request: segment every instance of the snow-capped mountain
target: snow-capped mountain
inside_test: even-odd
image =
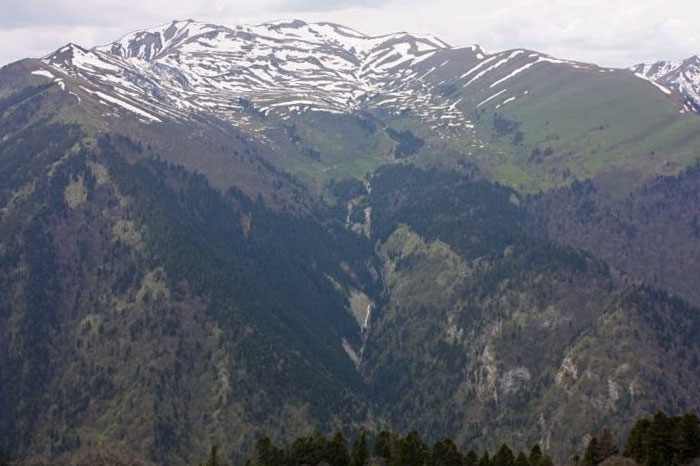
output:
[[[164,117],[185,117],[192,112],[212,112],[234,121],[241,121],[242,113],[252,110],[261,113],[312,110],[335,112],[353,111],[373,99],[378,106],[391,97],[393,102],[408,104],[419,101],[429,105],[433,97],[420,78],[430,70],[426,63],[440,51],[449,50],[450,46],[437,38],[403,33],[372,37],[335,24],[307,24],[301,21],[279,22],[229,28],[187,20],[132,33],[111,44],[89,50],[71,44],[44,58],[46,64],[73,77],[86,78],[99,89],[84,89],[89,92],[106,93],[114,98],[128,100],[127,104],[140,106],[154,120]],[[475,47],[472,54],[483,58],[483,53]],[[450,110],[439,106],[441,113]]]
[[[187,20],[131,33],[116,42],[91,49],[69,44],[44,58],[48,74],[58,74],[56,81],[79,99],[87,97],[114,108],[117,113],[125,110],[136,114],[144,121],[158,122],[171,119],[187,119],[197,114],[210,114],[239,126],[250,126],[251,120],[271,114],[284,118],[292,112],[317,111],[344,113],[366,110],[379,110],[397,114],[409,110],[436,130],[469,130],[472,126],[468,114],[486,104],[500,107],[528,94],[527,89],[509,93],[507,87],[515,76],[546,64],[608,72],[596,66],[560,60],[528,50],[512,50],[488,55],[478,45],[456,49],[434,36],[399,33],[380,36],[370,36],[339,25],[327,23],[308,24],[302,21],[276,22],[230,28]],[[464,89],[470,92],[471,100],[464,97]]]
[[[638,64],[631,69],[639,75],[652,80],[668,88],[676,91],[684,97],[685,101],[686,111],[694,110],[700,113],[700,56],[696,55],[682,61],[660,61],[648,64]]]

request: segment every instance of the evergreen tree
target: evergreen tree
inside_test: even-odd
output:
[[[349,466],[350,458],[344,436],[341,432],[337,432],[333,437],[329,443],[327,441],[325,458],[330,466]]]
[[[406,436],[400,443],[399,459],[398,464],[392,463],[396,466],[421,466],[427,463],[427,449],[417,432],[413,431]]]
[[[590,441],[584,455],[582,464],[586,466],[596,466],[598,465],[608,458],[619,453],[619,449],[613,435],[609,430],[605,429],[599,436],[594,436]]]
[[[531,466],[539,466],[542,460],[543,456],[542,451],[539,445],[540,444],[535,444],[531,449],[529,457],[529,462]]]
[[[283,462],[283,453],[276,447],[272,443],[269,437],[263,436],[257,440],[255,450],[255,463],[259,466],[281,466]]]
[[[514,464],[514,466],[530,466],[529,460],[528,459],[524,452],[521,451],[516,458]]]
[[[632,459],[640,465],[645,463],[648,455],[647,452],[647,444],[646,439],[648,430],[650,429],[651,423],[648,419],[642,419],[637,421],[631,430],[623,452],[624,456]]]
[[[367,466],[369,458],[369,452],[367,444],[366,432],[362,431],[353,444],[351,453],[350,466]]]
[[[492,466],[492,462],[488,451],[485,451],[478,463],[478,466]]]
[[[584,455],[582,463],[585,466],[597,466],[599,462],[597,457],[598,451],[598,439],[594,435],[589,442]]]
[[[287,464],[291,466],[310,465],[316,465],[323,461],[328,461],[329,451],[327,445],[328,443],[325,437],[318,432],[310,436],[300,437],[293,442],[288,452],[287,459]]]
[[[470,450],[464,458],[464,466],[477,466],[479,462],[479,459],[477,454],[474,450]]]
[[[673,452],[671,447],[673,427],[673,421],[662,412],[658,412],[654,416],[647,434],[646,444],[648,449],[645,464],[648,466],[666,466],[672,463],[673,456]]]
[[[674,456],[676,464],[685,464],[689,463],[694,459],[700,456],[700,423],[697,416],[693,414],[687,414],[676,421],[677,425],[673,444]]]
[[[222,466],[222,464],[219,460],[218,455],[218,446],[214,445],[210,448],[210,452],[209,457],[207,461],[206,466]]]
[[[631,458],[641,465],[648,466],[673,465],[682,465],[690,463],[694,459],[700,457],[700,423],[696,415],[690,414],[680,417],[669,417],[659,412],[651,419],[642,419],[636,422],[630,433],[624,449],[624,456]]]
[[[384,430],[378,434],[378,435],[375,441],[373,452],[374,456],[382,457],[388,465],[391,459],[392,445],[392,437],[390,433]]]
[[[493,466],[514,466],[515,458],[511,449],[504,443],[499,449],[495,455],[492,461]]]
[[[463,457],[454,443],[451,439],[445,439],[435,443],[432,450],[431,459],[431,466],[463,466]]]

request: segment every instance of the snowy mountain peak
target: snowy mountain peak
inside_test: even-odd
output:
[[[133,32],[114,42],[90,50],[70,44],[44,58],[44,63],[72,78],[64,81],[68,89],[79,94],[80,101],[123,108],[110,114],[122,114],[124,109],[138,114],[142,121],[190,120],[198,116],[214,117],[254,131],[264,131],[266,118],[270,115],[285,119],[296,113],[315,111],[346,114],[375,110],[395,115],[411,114],[439,133],[472,132],[470,116],[474,111],[491,105],[498,109],[528,95],[528,88],[518,89],[519,79],[546,67],[597,70],[596,66],[557,59],[536,52],[520,49],[488,54],[477,45],[455,49],[435,36],[401,32],[383,35],[368,35],[338,24],[290,20],[228,27],[185,19]]]
[[[159,54],[167,52],[171,48],[183,43],[189,39],[194,37],[224,29],[223,27],[197,22],[193,20],[176,21],[152,28],[136,31],[126,35],[116,42],[96,48],[100,51],[113,54],[125,58],[136,58],[149,61],[156,59]]]
[[[403,32],[380,36],[370,36],[340,25],[329,23],[307,23],[301,20],[277,21],[253,25],[241,25],[231,28],[187,20],[173,22],[153,28],[136,31],[125,36],[116,42],[97,48],[101,52],[109,53],[125,58],[135,58],[151,61],[170,53],[196,50],[198,46],[214,49],[230,47],[234,43],[265,43],[269,45],[292,45],[296,42],[303,47],[313,46],[320,47],[338,48],[354,55],[359,59],[366,57],[378,48],[384,48],[394,43],[411,43],[416,49],[429,50],[449,48],[448,44],[433,36],[423,36]]]
[[[341,25],[330,23],[308,23],[301,20],[281,21],[228,27],[189,20],[177,21],[133,32],[112,43],[89,50],[70,44],[44,58],[45,63],[71,76],[85,79],[104,94],[117,94],[119,99],[127,99],[129,104],[154,105],[151,109],[185,118],[188,114],[206,112],[239,123],[246,120],[245,112],[253,110],[260,113],[317,110],[342,113],[354,111],[373,99],[382,101],[381,96],[393,98],[397,102],[420,97],[425,102],[437,99],[419,78],[440,53],[453,49],[437,37],[403,32],[377,36],[371,36]],[[470,51],[469,56],[476,60],[476,53]]]
[[[684,97],[686,111],[700,111],[700,56],[694,55],[682,61],[660,61],[652,63],[644,63],[636,65],[631,68],[634,72],[656,82],[661,85],[674,90]]]

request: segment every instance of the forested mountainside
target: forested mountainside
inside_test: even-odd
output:
[[[378,385],[377,396],[388,409],[388,417],[407,430],[416,422],[407,412],[421,413],[420,422],[438,435],[450,432],[461,442],[492,438],[507,439],[517,447],[538,441],[559,457],[583,442],[578,431],[588,431],[609,422],[625,423],[619,416],[665,403],[689,408],[696,403],[691,392],[681,389],[697,368],[697,311],[682,301],[638,283],[590,254],[528,236],[526,212],[513,191],[484,182],[471,183],[435,173],[431,176],[408,168],[391,168],[373,178],[374,220],[384,264],[384,281],[389,297],[375,323],[365,352],[368,377]],[[669,343],[669,334],[686,335],[679,346]],[[382,232],[384,217],[393,227]],[[666,361],[679,361],[670,372]],[[677,369],[677,381],[666,378]]]
[[[136,33],[105,47],[90,49],[71,44],[40,60],[23,60],[0,69],[0,449],[15,458],[171,465],[195,464],[216,443],[223,462],[244,463],[262,434],[284,443],[313,432],[416,431],[430,444],[449,436],[459,448],[528,450],[536,444],[558,464],[586,448],[591,435],[611,427],[626,436],[636,418],[663,410],[673,415],[699,410],[700,302],[694,287],[700,116],[686,110],[684,98],[628,71],[562,60],[524,49],[489,54],[477,46],[456,49],[436,38],[406,34],[372,37],[335,25],[296,22],[229,28],[187,21]]]
[[[700,261],[700,167],[696,165],[673,177],[659,177],[623,199],[612,201],[599,186],[590,181],[575,183],[570,187],[549,192],[532,199],[530,210],[533,214],[532,230],[555,241],[589,251],[612,265],[653,286],[670,290],[696,305],[700,304],[700,295],[695,282]]]

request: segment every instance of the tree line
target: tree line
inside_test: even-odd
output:
[[[403,436],[394,432],[384,431],[374,434],[363,431],[350,444],[340,431],[329,438],[319,433],[298,438],[287,446],[278,446],[267,437],[262,437],[257,441],[254,453],[246,462],[246,466],[292,466],[313,465],[336,466],[528,466],[553,466],[553,460],[536,445],[528,452],[515,453],[510,447],[504,444],[492,456],[487,450],[479,454],[473,450],[463,453],[451,439],[446,438],[429,446],[416,431]],[[208,461],[199,466],[225,466],[219,458],[217,448],[212,448]]]
[[[426,443],[416,431],[403,436],[394,432],[382,431],[378,433],[361,431],[350,443],[340,431],[329,437],[319,433],[300,437],[288,444],[278,445],[265,435],[257,440],[253,453],[245,462],[245,466],[554,466],[554,460],[536,444],[527,451],[516,452],[505,443],[492,454],[488,451],[461,450],[452,439],[446,438],[431,444]],[[660,412],[652,417],[637,420],[623,444],[619,444],[617,436],[608,429],[590,438],[586,450],[573,456],[566,464],[572,466],[675,466],[700,465],[700,419],[694,414],[672,417]],[[210,451],[208,458],[196,466],[230,466],[221,457],[218,447],[214,446]],[[0,466],[23,465],[22,461],[14,462],[0,452]],[[133,464],[128,461],[117,464]]]
[[[350,443],[340,431],[329,437],[318,433],[300,437],[287,445],[277,445],[269,437],[263,436],[257,440],[254,452],[244,466],[554,466],[553,459],[536,444],[528,451],[515,451],[505,443],[494,452],[469,450],[465,453],[449,437],[429,445],[415,431],[403,436],[394,432],[384,431],[373,433],[362,431]],[[652,417],[639,419],[634,425],[623,445],[610,430],[604,430],[591,438],[586,449],[572,457],[569,462],[573,466],[623,465],[628,466],[685,466],[700,458],[700,419],[694,414],[672,417],[660,412]],[[208,460],[198,466],[227,466],[219,457],[218,451],[216,447],[211,450]]]

